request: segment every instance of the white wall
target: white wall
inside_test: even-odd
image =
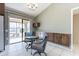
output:
[[[41,25],[39,29],[40,30],[48,32],[52,32],[61,33],[69,33],[70,35],[71,31],[71,9],[79,6],[79,4],[71,4],[61,3],[57,4],[59,3],[55,4],[57,3],[53,4],[50,6],[45,10],[38,16],[34,19],[38,21],[42,24]]]

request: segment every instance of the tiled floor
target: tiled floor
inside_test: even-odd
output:
[[[49,42],[48,41],[46,48],[46,50],[45,50],[48,56],[68,56],[79,55],[79,50],[78,52],[79,48],[79,47],[75,46],[75,49],[72,51],[71,51],[68,49],[64,47],[54,44],[53,44]],[[16,43],[18,44],[14,44],[6,46],[6,47],[5,51],[1,52],[0,55],[1,56],[32,56],[30,52],[32,51],[30,50],[26,51],[25,47],[25,43]],[[33,49],[33,54],[35,52]],[[43,54],[42,53],[42,55],[43,55]]]
[[[22,41],[22,37],[16,37],[12,38],[10,37],[9,43],[12,44],[10,43],[14,43]],[[23,39],[24,41],[24,38]]]

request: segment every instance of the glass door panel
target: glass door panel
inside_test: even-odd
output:
[[[22,41],[22,19],[14,18],[9,18],[9,39],[10,37],[9,41],[10,45],[12,43],[14,43]]]
[[[30,26],[30,22],[31,21],[23,20],[23,41],[25,37],[25,32],[30,32],[30,28],[29,30]]]

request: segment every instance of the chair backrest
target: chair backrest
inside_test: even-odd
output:
[[[46,35],[47,37],[47,33],[45,32],[38,32],[37,34],[39,38],[40,39],[44,39],[45,37]]]
[[[25,32],[25,36],[33,36],[33,32]]]
[[[43,48],[43,52],[45,49],[47,41],[47,37],[48,37],[46,32],[41,32],[39,38],[41,41],[42,39],[41,44]]]

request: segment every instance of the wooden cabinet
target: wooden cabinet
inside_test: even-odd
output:
[[[48,41],[58,44],[63,45],[69,47],[71,42],[71,35],[69,34],[55,33],[48,33]]]
[[[53,38],[53,34],[51,33],[47,33],[48,35],[48,41],[52,42],[55,41],[51,38]]]
[[[62,37],[60,33],[53,33],[53,39],[54,41],[52,42],[59,44],[61,44],[61,41]]]
[[[67,46],[69,46],[71,42],[70,41],[70,36],[65,34],[62,34],[62,45]]]
[[[5,13],[5,7],[4,3],[0,3],[0,15],[4,15]]]

